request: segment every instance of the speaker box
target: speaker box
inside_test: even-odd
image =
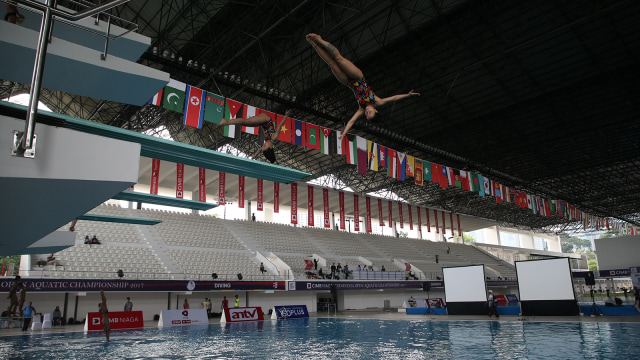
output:
[[[423,282],[423,291],[430,291],[431,286],[430,282]]]

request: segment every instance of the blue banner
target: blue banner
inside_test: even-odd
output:
[[[306,305],[288,305],[286,306],[274,306],[274,312],[277,318],[278,319],[301,318],[308,318],[309,314]]]
[[[332,285],[335,285],[337,290],[355,290],[378,289],[423,289],[423,282],[419,281],[288,281],[288,291],[313,290],[330,290]],[[431,287],[443,287],[443,281],[431,281]]]
[[[88,279],[38,279],[24,278],[20,281],[25,285],[27,292],[64,292],[87,291],[98,291],[102,289],[105,291],[204,291],[227,290],[243,291],[262,290],[285,290],[285,281],[198,281],[176,280],[110,280]],[[14,278],[6,278],[0,281],[0,292],[7,292],[13,284]]]

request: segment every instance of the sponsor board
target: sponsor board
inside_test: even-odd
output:
[[[287,305],[285,306],[274,306],[272,313],[271,319],[280,319],[301,318],[308,318],[309,314],[306,305]]]
[[[22,281],[26,288],[27,292],[76,292],[105,290],[105,292],[110,291],[183,291],[186,289],[196,289],[200,291],[223,290],[249,291],[260,290],[286,290],[286,283],[283,281],[224,281],[220,280],[212,281],[157,280],[126,280],[126,277],[121,280],[72,279],[35,279],[23,278]],[[13,283],[13,279],[7,278],[0,280],[0,292],[8,292]]]
[[[225,308],[222,316],[220,322],[234,322],[257,321],[265,320],[264,319],[261,307],[239,307],[237,308]]]
[[[143,311],[118,311],[114,312],[108,312],[110,329],[127,329],[140,328],[144,327],[143,318]],[[84,329],[85,332],[90,331],[101,331],[104,329],[103,318],[103,314],[99,312],[88,312],[86,319]]]
[[[629,268],[627,269],[621,269],[603,270],[599,270],[599,277],[613,277],[620,276],[629,277],[631,274],[631,269]]]
[[[158,327],[186,326],[201,325],[209,325],[206,309],[183,309],[181,310],[162,310],[160,316]]]
[[[289,282],[289,291],[295,290],[299,291],[304,290],[330,290],[331,285],[335,285],[337,290],[354,290],[377,289],[422,289],[423,282],[419,281],[337,281],[333,282],[329,281],[296,281],[293,290],[291,284],[293,282]],[[443,287],[443,282],[441,281],[431,281],[431,287]]]

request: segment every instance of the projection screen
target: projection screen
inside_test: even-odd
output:
[[[520,301],[552,300],[575,300],[570,267],[568,258],[560,258],[556,259],[551,259],[524,261],[519,261],[515,262],[518,281]]]
[[[445,298],[447,303],[454,302],[483,302],[487,300],[484,265],[472,265],[474,266],[452,267],[444,267],[443,272],[445,291]]]

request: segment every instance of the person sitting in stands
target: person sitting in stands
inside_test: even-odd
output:
[[[263,262],[261,262],[260,266],[260,270],[263,275],[266,271],[267,272],[265,269]]]
[[[48,257],[47,258],[47,263],[50,263],[55,261],[56,259],[53,253]]]
[[[52,313],[52,322],[53,326],[56,326],[56,324],[61,325],[62,325],[62,315],[58,305]]]
[[[87,234],[84,240],[84,244],[91,244],[91,240]]]
[[[102,243],[98,240],[96,235],[95,234],[91,240],[91,244],[100,244]]]

